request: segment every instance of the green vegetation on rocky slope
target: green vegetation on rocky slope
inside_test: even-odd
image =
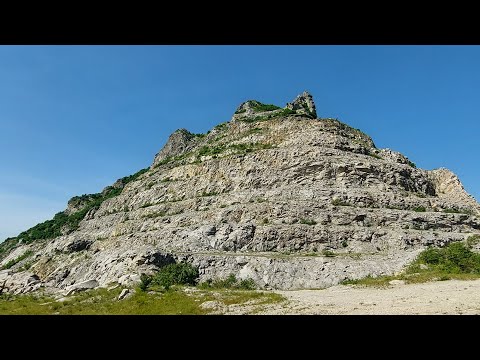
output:
[[[82,315],[149,314],[207,314],[213,312],[226,312],[228,306],[244,305],[251,306],[251,312],[257,311],[267,304],[277,303],[285,300],[281,295],[269,292],[215,288],[214,291],[192,287],[175,286],[167,291],[152,291],[146,292],[139,289],[131,290],[133,295],[121,300],[117,299],[124,288],[118,287],[110,290],[103,288],[83,292],[58,301],[51,297],[39,295],[12,295],[6,294],[0,295],[0,315],[38,315],[69,314]],[[219,305],[210,307],[202,305],[207,302]]]
[[[373,286],[387,286],[391,280],[401,280],[407,283],[416,283],[439,280],[441,281],[452,279],[467,280],[480,278],[480,254],[472,251],[472,249],[480,240],[480,235],[472,235],[466,241],[466,243],[459,242],[451,243],[442,248],[437,248],[431,247],[421,252],[415,260],[406,268],[402,274],[395,276],[368,277],[357,280],[347,280],[342,283],[347,284]]]
[[[13,247],[20,241],[24,243],[30,243],[37,240],[50,239],[75,231],[78,227],[81,220],[83,220],[87,213],[93,209],[98,209],[104,201],[119,195],[127,184],[135,180],[149,169],[143,169],[134,174],[122,178],[115,182],[122,185],[118,186],[108,186],[102,193],[88,194],[74,197],[70,201],[78,203],[82,203],[82,208],[78,211],[68,214],[65,212],[59,212],[51,219],[37,225],[21,233],[16,237],[7,239],[6,241],[0,244],[0,256],[5,253]]]

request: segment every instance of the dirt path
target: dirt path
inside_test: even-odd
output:
[[[451,280],[419,284],[397,285],[386,288],[364,288],[339,285],[323,290],[275,291],[286,297],[290,302],[266,306],[259,314],[480,314],[480,280],[466,281]]]

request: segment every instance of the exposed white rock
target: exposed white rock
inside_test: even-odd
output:
[[[119,295],[118,298],[119,301],[127,298],[131,296],[132,294],[133,296],[133,292],[130,291],[130,289],[123,289]]]
[[[245,122],[243,116],[255,107],[252,103],[240,107],[241,112],[235,121],[225,123],[203,136],[196,136],[185,130],[176,131],[157,155],[151,168],[131,182],[118,181],[112,188],[124,189],[119,194],[90,209],[75,231],[47,241],[35,241],[25,245],[20,239],[0,257],[2,266],[10,262],[11,268],[0,271],[0,292],[23,293],[43,289],[47,292],[72,292],[87,288],[105,287],[113,282],[132,287],[139,283],[141,274],[152,274],[162,266],[177,261],[188,261],[199,267],[200,281],[234,274],[241,279],[252,278],[260,287],[281,289],[322,288],[337,284],[343,280],[397,273],[428,245],[441,246],[480,233],[480,205],[466,193],[457,176],[445,169],[429,171],[415,168],[408,158],[389,149],[377,149],[369,136],[334,119],[313,119],[302,115],[297,108],[314,109],[308,95],[302,94],[290,105],[297,113],[279,116],[283,109],[267,111],[271,118]],[[69,213],[80,210],[83,200],[79,198],[69,204]]]
[[[66,289],[65,296],[68,296],[76,292],[84,291],[89,289],[93,289],[98,288],[99,284],[97,280],[91,279],[93,280],[88,280],[81,282],[75,284],[67,287]]]

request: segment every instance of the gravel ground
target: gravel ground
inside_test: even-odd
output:
[[[449,280],[418,284],[403,284],[380,288],[349,286],[340,285],[321,290],[275,291],[287,298],[289,302],[267,305],[254,312],[260,314],[480,314],[480,280],[469,281]],[[231,314],[247,313],[252,310],[247,307],[243,310],[236,308]]]

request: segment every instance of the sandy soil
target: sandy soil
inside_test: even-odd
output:
[[[286,297],[290,301],[266,306],[257,314],[480,314],[480,280],[468,281],[451,280],[419,284],[397,285],[386,288],[371,288],[339,285],[322,290],[276,291]]]

